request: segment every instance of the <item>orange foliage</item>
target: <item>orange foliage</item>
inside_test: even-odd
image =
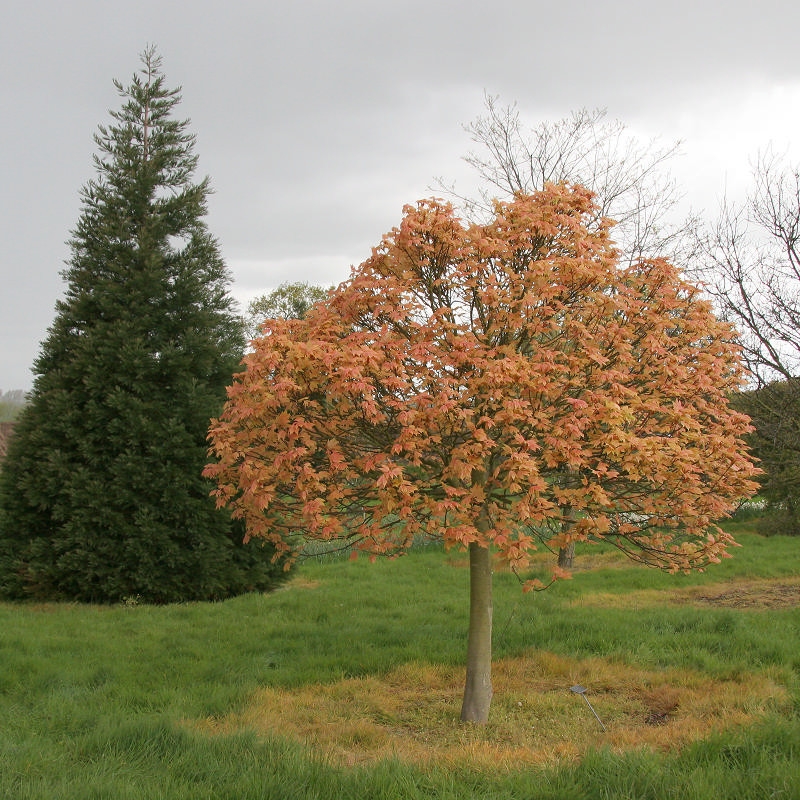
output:
[[[270,320],[230,390],[224,413],[210,428],[212,461],[205,473],[217,481],[216,499],[246,521],[249,536],[270,538],[282,551],[291,550],[293,538],[346,541],[373,554],[398,554],[420,533],[440,537],[448,544],[494,546],[512,566],[525,568],[529,553],[544,541],[556,549],[576,540],[607,538],[638,560],[669,570],[687,570],[720,560],[733,540],[712,524],[755,490],[753,465],[740,442],[749,420],[729,407],[726,396],[741,383],[741,369],[733,331],[674,267],[660,259],[622,267],[610,237],[611,223],[592,224],[597,210],[583,188],[551,185],[542,192],[498,204],[489,224],[464,226],[449,205],[432,200],[405,207],[403,220],[335,292],[300,320]]]

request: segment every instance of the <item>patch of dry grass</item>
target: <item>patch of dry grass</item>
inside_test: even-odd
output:
[[[645,747],[661,750],[673,749],[717,731],[747,724],[788,702],[785,688],[763,673],[725,682],[687,671],[649,671],[604,659],[574,660],[546,653],[537,653],[526,657],[501,660],[494,665],[495,694],[490,723],[484,727],[459,723],[463,668],[418,664],[404,664],[383,677],[368,677],[291,689],[261,688],[242,711],[224,718],[194,721],[191,726],[211,734],[248,730],[296,739],[343,765],[374,762],[391,756],[416,765],[465,766],[483,770],[512,769],[527,765],[544,765],[576,760],[589,749],[604,746],[616,751]],[[583,699],[569,690],[577,682],[588,688],[587,697],[606,726],[603,732]]]

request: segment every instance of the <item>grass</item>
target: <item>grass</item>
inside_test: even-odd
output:
[[[579,551],[574,578],[537,595],[522,595],[514,575],[498,571],[495,582],[495,697],[488,727],[463,726],[457,722],[465,647],[468,577],[461,555],[428,548],[393,562],[314,561],[304,565],[290,585],[269,596],[250,595],[215,604],[98,607],[63,604],[0,605],[0,798],[321,798],[795,798],[800,795],[800,540],[782,537],[760,538],[749,521],[735,533],[744,546],[731,559],[701,575],[670,576],[626,564],[604,547]],[[581,698],[568,690],[580,682],[607,729],[604,733]]]

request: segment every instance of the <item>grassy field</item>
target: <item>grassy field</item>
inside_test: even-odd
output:
[[[702,575],[670,576],[630,565],[606,549],[579,550],[574,578],[536,595],[522,595],[516,577],[499,570],[495,583],[495,694],[489,726],[475,727],[458,723],[467,618],[468,572],[464,555],[429,548],[393,562],[331,560],[304,564],[288,586],[269,596],[251,595],[216,604],[105,607],[0,604],[0,798],[115,798],[281,798],[494,798],[710,798],[800,798],[800,539],[754,536],[751,523],[735,532],[743,545],[731,559]],[[602,730],[584,700],[569,689],[579,682],[606,729]]]

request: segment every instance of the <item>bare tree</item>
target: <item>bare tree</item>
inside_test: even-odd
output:
[[[741,333],[745,359],[755,379],[761,386],[777,379],[792,379],[800,376],[800,165],[789,167],[785,160],[770,149],[759,155],[753,169],[753,188],[743,204],[724,201],[718,219],[702,240],[703,257],[701,275],[723,316],[735,324]]]
[[[486,95],[484,114],[464,127],[479,148],[465,156],[465,161],[475,168],[482,182],[478,197],[465,198],[441,180],[438,185],[460,200],[470,216],[478,216],[491,211],[493,198],[539,190],[548,182],[579,183],[595,193],[598,206],[598,221],[602,216],[616,221],[614,233],[624,263],[643,257],[665,256],[677,265],[686,263],[695,240],[696,216],[680,217],[679,206],[683,198],[669,170],[669,163],[680,153],[680,141],[665,146],[655,139],[644,142],[619,121],[607,119],[607,111],[582,109],[556,121],[545,121],[532,128],[526,127],[515,104],[501,107],[498,98]]]
[[[783,533],[800,533],[800,341],[800,165],[793,166],[769,149],[759,154],[753,168],[753,183],[748,198],[739,204],[724,200],[718,218],[701,240],[703,257],[698,272],[720,311],[740,332],[743,355],[752,375],[754,388],[735,400],[742,410],[751,416],[754,428],[749,442],[763,469],[762,492],[773,509],[772,522]]]

